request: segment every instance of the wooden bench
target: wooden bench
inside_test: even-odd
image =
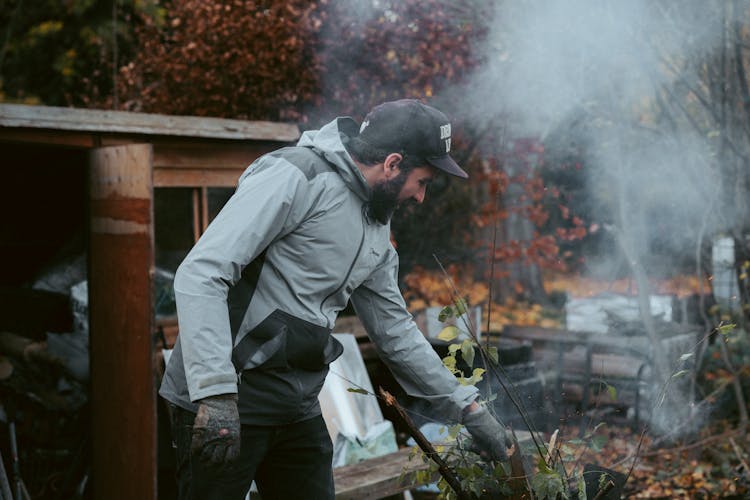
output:
[[[408,459],[413,452],[414,447],[407,447],[383,456],[365,460],[359,463],[340,467],[334,469],[335,499],[343,500],[378,499],[398,494],[425,484],[436,482],[441,478],[437,472],[427,481],[417,481],[417,472],[427,470],[430,466],[417,454]],[[514,431],[521,450],[530,447],[532,442],[531,432],[525,431]],[[545,436],[539,435],[537,438],[546,442]]]
[[[416,472],[425,470],[429,467],[418,455],[408,460],[414,448],[408,447],[383,456],[366,460],[359,463],[340,467],[334,469],[334,481],[337,500],[378,499],[397,494],[425,483],[416,483]]]

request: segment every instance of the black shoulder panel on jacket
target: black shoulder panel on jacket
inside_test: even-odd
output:
[[[333,167],[328,160],[311,148],[302,146],[296,146],[283,148],[269,154],[273,157],[283,158],[300,169],[309,181],[319,174],[333,171]]]

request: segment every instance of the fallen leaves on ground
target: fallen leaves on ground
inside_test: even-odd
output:
[[[750,448],[750,441],[739,432],[728,431],[718,422],[715,426],[708,426],[698,435],[664,444],[646,434],[638,454],[637,449],[641,435],[627,428],[603,425],[595,434],[608,437],[604,446],[599,452],[582,445],[577,447],[571,446],[580,468],[588,462],[626,474],[633,467],[624,489],[624,498],[643,499],[648,498],[679,499],[750,498],[750,471],[744,470],[748,460],[747,452]],[[578,438],[578,426],[560,429],[564,442]],[[572,471],[574,460],[567,463],[568,472]],[[730,444],[730,437],[735,441],[736,448]],[[634,462],[636,452],[639,456]]]

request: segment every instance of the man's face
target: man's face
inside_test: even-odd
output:
[[[391,218],[394,212],[402,203],[412,200],[417,203],[422,203],[425,197],[427,186],[431,183],[434,176],[434,170],[430,167],[417,167],[406,173],[402,172],[392,179],[380,181],[373,187],[370,205],[370,215],[381,223],[386,224]]]

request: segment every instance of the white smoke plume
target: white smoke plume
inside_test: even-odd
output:
[[[717,174],[715,137],[683,123],[665,125],[663,117],[654,115],[660,92],[678,84],[695,85],[700,61],[711,57],[721,45],[724,23],[717,2],[690,2],[573,0],[556,2],[521,0],[497,3],[485,53],[487,63],[463,90],[471,115],[481,117],[489,128],[502,122],[512,136],[534,137],[560,145],[576,144],[586,157],[586,195],[609,217],[613,233],[631,250],[628,257],[649,271],[655,271],[654,242],[687,259],[694,257],[699,238],[705,235],[708,216],[720,193],[720,181]],[[662,405],[652,423],[666,430],[674,427],[688,405],[683,393]],[[596,267],[611,276],[613,267],[621,263],[607,255],[598,257]]]

